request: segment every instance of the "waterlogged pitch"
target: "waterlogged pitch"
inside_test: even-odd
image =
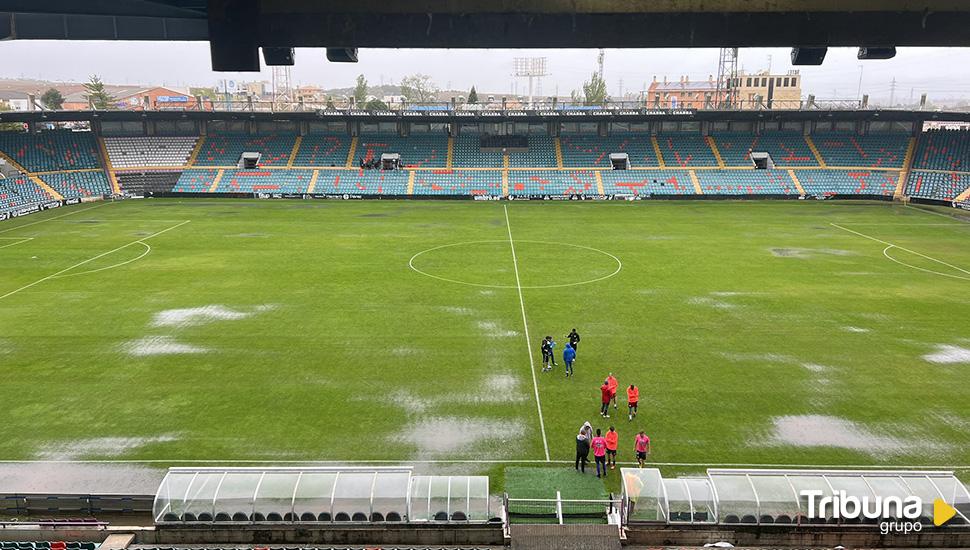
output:
[[[754,202],[560,203],[214,201],[145,200],[61,209],[0,224],[0,458],[10,460],[482,461],[482,472],[516,461],[572,461],[575,433],[585,419],[604,430],[612,423],[620,433],[620,462],[633,461],[633,434],[642,428],[653,439],[651,462],[664,464],[665,472],[696,471],[709,464],[834,466],[853,465],[965,467],[970,464],[970,224],[947,213],[881,203]],[[599,416],[599,386],[610,371],[620,380],[619,406],[608,420]],[[574,326],[582,336],[574,377],[565,379],[560,356],[565,336]],[[555,337],[560,367],[540,373],[539,338]],[[628,421],[623,387],[640,386],[640,415]]]

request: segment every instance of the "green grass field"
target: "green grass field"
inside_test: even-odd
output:
[[[632,461],[633,433],[644,428],[654,441],[652,459],[670,473],[701,471],[707,464],[970,466],[970,222],[886,203],[753,202],[559,203],[213,201],[140,200],[57,210],[0,224],[0,460],[487,461],[469,468],[496,474],[506,462],[546,460],[560,461],[573,459],[575,433],[585,419],[604,430],[612,421],[621,433],[620,461]],[[550,333],[560,342],[572,326],[583,334],[574,378],[539,372],[538,339]],[[641,411],[637,420],[598,417],[599,384],[611,370],[621,383],[641,386]]]

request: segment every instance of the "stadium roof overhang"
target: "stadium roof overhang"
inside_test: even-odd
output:
[[[963,0],[494,0],[87,0],[0,0],[0,39],[159,40],[210,40],[215,70],[259,70],[258,48],[324,47],[334,49],[377,48],[581,48],[832,46],[970,46],[970,2]]]
[[[0,122],[20,122],[29,123],[86,121],[123,122],[185,120],[198,121],[205,120],[329,122],[354,121],[359,122],[466,123],[526,122],[530,123],[593,122],[640,122],[695,121],[704,122],[745,121],[894,121],[921,123],[928,121],[970,122],[970,112],[909,111],[891,110],[808,110],[774,111],[661,110],[643,109],[605,109],[594,111],[532,111],[528,110],[462,111],[307,111],[297,112],[203,111],[21,111],[0,112]]]

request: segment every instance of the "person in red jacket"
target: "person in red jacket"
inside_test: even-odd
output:
[[[609,406],[612,394],[610,389],[608,380],[602,384],[600,388],[601,392],[601,405],[600,414],[604,417],[609,418]]]

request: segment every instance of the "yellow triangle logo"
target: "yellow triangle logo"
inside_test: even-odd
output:
[[[934,502],[934,518],[933,516],[934,525],[938,527],[943,525],[946,523],[956,515],[957,511],[954,507],[950,505],[941,499],[936,499]]]

